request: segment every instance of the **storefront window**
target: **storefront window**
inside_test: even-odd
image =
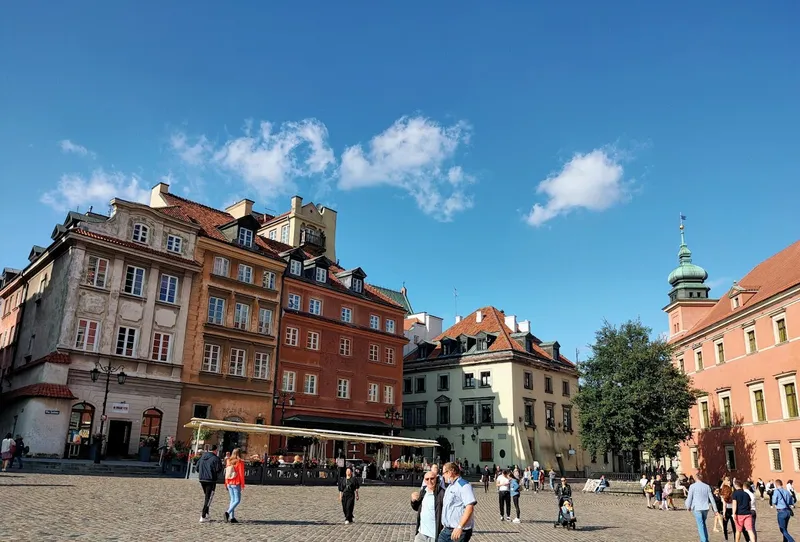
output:
[[[149,409],[144,412],[141,425],[140,443],[140,447],[147,446],[151,448],[157,448],[160,440],[160,431],[163,414],[157,409]]]
[[[94,407],[90,404],[83,402],[74,405],[71,412],[66,447],[66,458],[88,458],[94,412]]]

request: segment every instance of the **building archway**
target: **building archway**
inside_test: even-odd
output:
[[[142,418],[139,447],[148,446],[153,449],[158,448],[160,440],[160,434],[163,417],[163,412],[156,408],[151,408],[144,411]]]
[[[65,457],[84,459],[88,458],[91,441],[95,410],[94,406],[84,401],[73,405],[70,416],[68,431],[66,436]]]
[[[443,464],[448,462],[451,460],[452,450],[452,445],[448,439],[444,436],[440,436],[435,439],[439,444],[438,452],[440,461]]]
[[[236,448],[241,448],[243,453],[246,452],[247,444],[247,434],[245,433],[229,431],[224,431],[222,439],[222,452],[230,452]],[[224,421],[239,423],[244,423],[244,421],[241,417],[235,416],[231,416],[224,418]]]

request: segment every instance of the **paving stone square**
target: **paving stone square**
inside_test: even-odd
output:
[[[344,525],[336,488],[330,487],[247,486],[237,514],[241,524],[225,524],[222,518],[228,502],[227,493],[220,484],[212,508],[212,523],[198,523],[203,496],[198,482],[178,479],[32,474],[16,472],[0,473],[0,541],[77,541],[197,541],[201,540],[309,542],[320,541],[362,542],[409,542],[413,540],[416,516],[408,504],[412,488],[366,486],[361,489],[355,513],[356,524]],[[521,498],[522,524],[500,522],[496,493],[476,487],[477,504],[475,541],[585,541],[589,542],[618,541],[688,542],[698,540],[692,514],[684,511],[664,512],[645,509],[641,497],[575,494],[578,531],[553,528],[556,506],[552,492],[524,493]],[[777,529],[774,512],[760,502],[759,542],[779,542],[781,537]],[[711,533],[711,541],[723,541],[722,534]],[[795,521],[790,530],[796,537],[800,532]]]

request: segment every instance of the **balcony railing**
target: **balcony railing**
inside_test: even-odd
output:
[[[302,230],[301,233],[300,244],[306,244],[313,245],[319,247],[325,247],[325,234],[321,232],[317,232],[309,230]]]

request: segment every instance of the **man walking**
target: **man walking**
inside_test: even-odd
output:
[[[772,493],[770,500],[771,505],[776,509],[778,525],[783,538],[783,542],[795,542],[788,531],[788,523],[793,513],[790,507],[795,503],[794,499],[789,491],[784,488],[782,480],[778,479],[774,482],[775,488]]]
[[[695,516],[700,542],[709,542],[708,533],[706,525],[706,519],[708,515],[709,507],[713,510],[715,515],[719,515],[711,487],[702,481],[700,473],[697,473],[695,477],[696,481],[689,488],[687,497],[685,503],[686,509],[692,512]]]
[[[424,474],[423,482],[425,486],[421,491],[411,493],[411,506],[417,513],[417,531],[413,542],[436,542],[438,536],[442,529],[442,516],[445,488],[439,482],[440,475],[432,470]]]
[[[444,465],[443,470],[444,480],[449,484],[445,492],[442,514],[442,529],[439,534],[437,542],[467,542],[471,539],[474,523],[474,508],[476,501],[471,485],[468,481],[460,477],[460,472],[457,466],[451,462]]]
[[[742,482],[738,480],[734,480],[734,484],[735,490],[732,496],[732,511],[736,528],[736,542],[740,542],[743,531],[747,531],[751,542],[756,542],[756,535],[753,523],[753,519],[751,505],[751,498],[743,489]]]
[[[200,483],[204,493],[204,504],[202,509],[200,522],[202,523],[210,521],[208,517],[210,508],[216,488],[218,476],[223,470],[223,465],[217,454],[217,445],[213,445],[210,451],[206,451],[197,462],[197,466]]]

